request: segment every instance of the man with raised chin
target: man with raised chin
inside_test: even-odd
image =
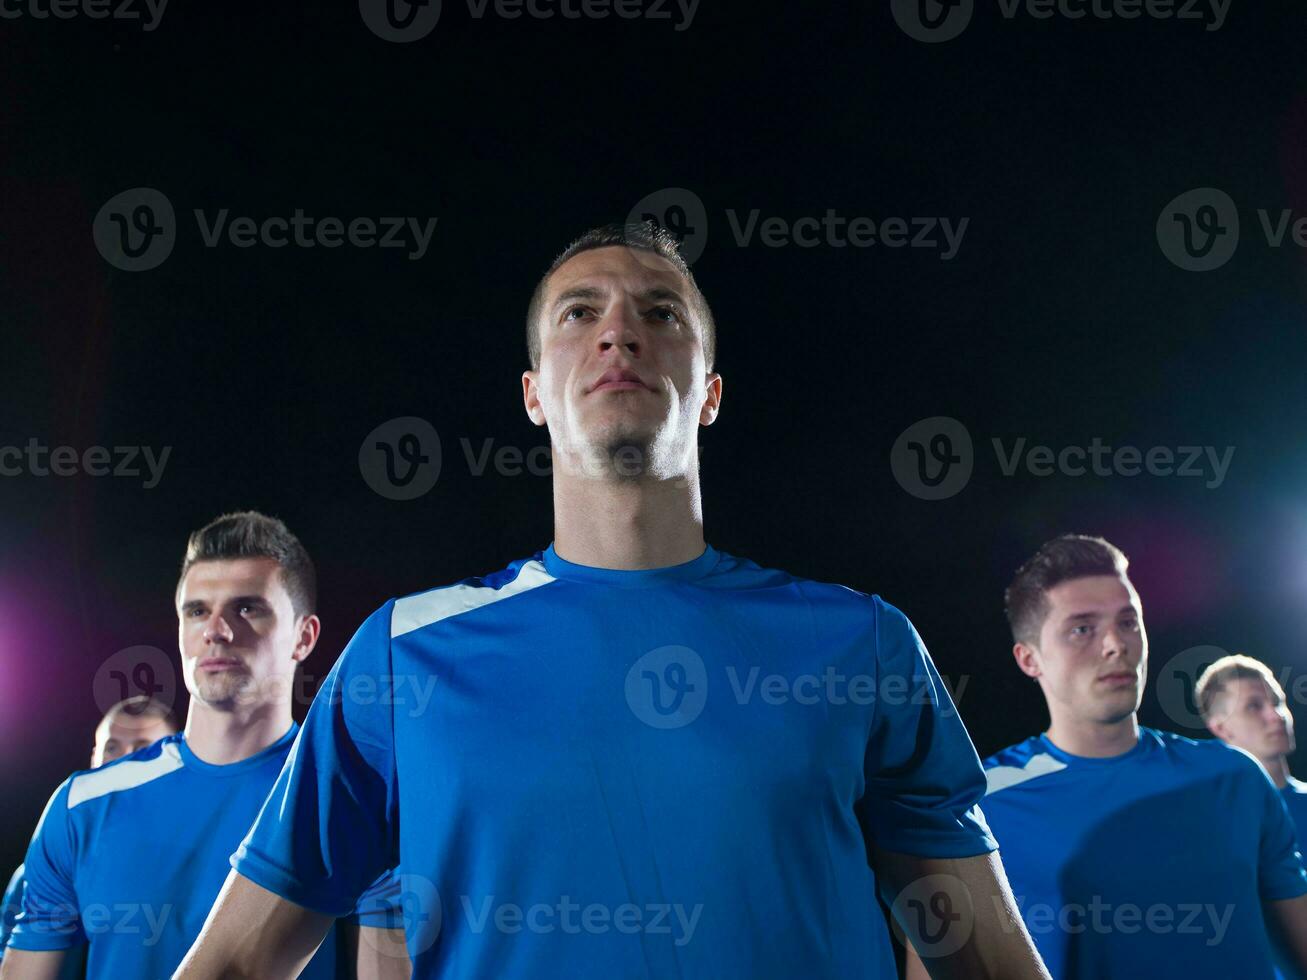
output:
[[[719,417],[724,382],[715,370],[716,330],[708,304],[669,235],[648,226],[609,226],[588,232],[563,252],[540,280],[528,307],[524,409],[553,445],[554,541],[503,569],[386,603],[358,630],[309,712],[297,751],[233,862],[235,870],[178,977],[293,976],[326,927],[379,871],[394,863],[414,886],[412,910],[428,927],[410,942],[414,976],[556,978],[893,977],[893,950],[877,902],[932,874],[951,875],[982,897],[952,960],[959,976],[1016,980],[1048,977],[1019,921],[977,804],[984,785],[978,758],[920,639],[905,615],[878,597],[763,567],[705,544],[697,433]],[[831,670],[920,696],[807,700],[735,696],[728,678],[758,672],[799,681]],[[354,704],[338,695],[356,681],[391,674],[437,677],[436,695],[418,716]]]

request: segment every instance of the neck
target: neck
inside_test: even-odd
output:
[[[1074,755],[1092,758],[1106,758],[1124,754],[1134,748],[1138,742],[1139,730],[1136,715],[1132,712],[1126,717],[1114,722],[1099,722],[1054,717],[1046,734],[1050,741],[1061,750]]]
[[[288,703],[242,705],[229,711],[192,699],[184,731],[187,746],[202,761],[216,766],[238,762],[258,754],[286,734],[293,723]]]
[[[1277,755],[1269,758],[1259,758],[1260,761],[1277,788],[1282,789],[1287,785],[1290,772],[1286,757],[1282,755]]]
[[[680,476],[664,479],[649,476],[628,480],[598,478],[555,470],[554,480],[555,552],[565,560],[592,567],[633,570],[664,567],[692,561],[703,553],[705,545],[698,471],[697,466]]]

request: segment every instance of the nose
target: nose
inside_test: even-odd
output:
[[[227,643],[233,639],[234,635],[229,625],[220,613],[215,612],[211,615],[206,623],[203,636],[206,643]]]
[[[1104,632],[1102,652],[1104,657],[1113,655],[1124,656],[1128,650],[1124,632],[1118,627],[1114,625],[1109,625]]]
[[[638,313],[629,303],[615,303],[605,315],[596,342],[600,353],[606,354],[616,349],[632,357],[638,357],[643,349],[642,327]]]

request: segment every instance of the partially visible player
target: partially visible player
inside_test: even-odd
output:
[[[227,873],[227,857],[252,824],[290,751],[298,729],[290,713],[295,669],[312,651],[319,637],[314,566],[303,546],[281,521],[251,511],[222,516],[190,536],[175,595],[182,671],[191,699],[185,729],[96,769],[73,774],[52,796],[28,850],[22,907],[0,974],[3,980],[43,980],[56,974],[69,947],[88,942],[88,980],[167,977],[177,966],[199,930]],[[302,975],[319,980],[336,975],[336,936],[331,932]]]
[[[1288,758],[1296,749],[1293,718],[1287,707],[1283,689],[1267,665],[1249,656],[1236,654],[1220,658],[1205,669],[1199,678],[1195,690],[1197,705],[1205,723],[1213,735],[1230,745],[1240,748],[1257,758],[1281,793],[1295,822],[1300,843],[1307,839],[1307,784],[1290,775]]]
[[[1300,862],[1293,825],[1275,787],[1253,759],[1216,741],[1197,741],[1139,726],[1136,716],[1146,677],[1148,646],[1141,601],[1127,574],[1127,558],[1102,538],[1066,534],[1047,543],[1018,571],[1005,595],[1017,666],[1040,686],[1050,717],[1050,728],[985,760],[989,788],[981,806],[997,840],[1021,913],[1054,978],[1225,977],[1270,980],[1274,975],[1266,917],[1282,928],[1296,959],[1307,965],[1307,875]],[[909,976],[923,976],[919,959]]]
[[[1290,775],[1288,758],[1296,748],[1293,718],[1287,707],[1283,689],[1267,665],[1249,656],[1237,654],[1220,658],[1203,671],[1195,687],[1195,698],[1200,713],[1212,734],[1226,743],[1242,749],[1258,759],[1280,792],[1295,823],[1300,850],[1307,839],[1307,784]],[[1294,978],[1307,976],[1290,965],[1282,939],[1276,935],[1280,969]]]
[[[136,696],[116,703],[106,712],[96,727],[90,761],[91,768],[96,768],[121,756],[145,747],[162,738],[177,731],[178,725],[174,714],[169,707],[158,701],[145,696]],[[25,879],[25,866],[20,864],[11,877],[0,902],[0,962],[3,958],[8,938],[20,910]],[[67,954],[62,977],[80,976],[85,953],[84,948],[79,948]]]

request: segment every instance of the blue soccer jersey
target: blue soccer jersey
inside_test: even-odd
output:
[[[1285,787],[1280,791],[1295,825],[1300,846],[1307,840],[1307,784],[1290,776]]]
[[[289,752],[298,729],[294,726],[277,742],[248,759],[225,765],[207,764],[192,753],[180,732],[98,768],[73,774],[52,795],[27,852],[22,910],[10,938],[10,949],[57,950],[88,942],[88,979],[167,978],[181,962],[199,932],[228,873],[228,855],[252,825]],[[302,975],[307,978],[332,978],[335,970],[335,935],[329,936]]]
[[[550,547],[499,572],[386,603],[362,625],[320,690],[285,769],[256,824],[232,860],[239,873],[292,901],[334,915],[348,909],[381,869],[399,864],[416,977],[667,978],[894,977],[894,960],[868,861],[867,840],[891,850],[933,857],[980,856],[995,847],[976,805],[985,787],[979,760],[918,635],[903,614],[877,597],[772,571],[710,548],[687,563],[650,570],[604,570],[565,561]]]
[[[1261,902],[1307,895],[1307,876],[1300,862],[1293,826],[1277,791],[1259,764],[1247,754],[1216,741],[1198,741],[1142,727],[1137,745],[1125,754],[1108,758],[1085,758],[1065,753],[1042,734],[1004,750],[985,760],[989,788],[982,804],[1023,917],[1052,975],[1059,980],[1155,977],[1238,977],[1242,980],[1269,980],[1275,974]]]

